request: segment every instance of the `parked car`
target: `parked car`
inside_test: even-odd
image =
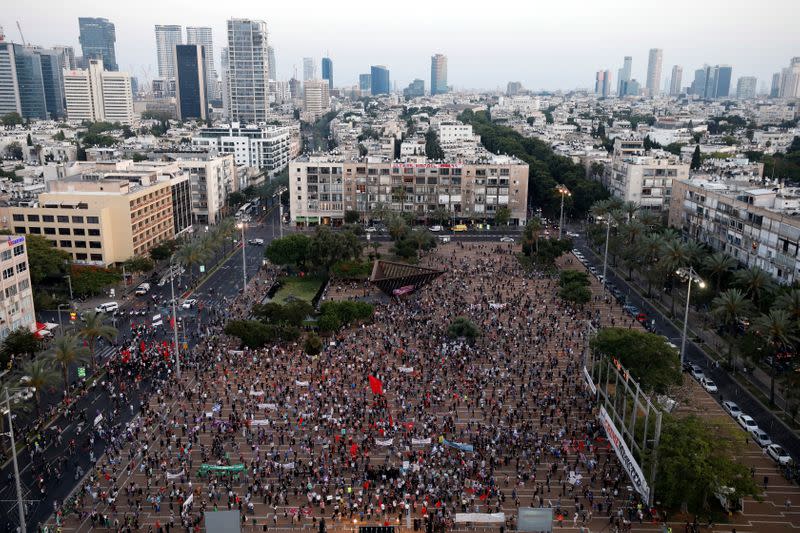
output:
[[[581,236],[578,233],[572,232],[567,231],[566,234],[567,236],[573,238],[577,238]]]
[[[730,401],[724,401],[722,404],[724,410],[728,412],[734,419],[738,417],[742,412],[738,405],[734,402]]]
[[[440,225],[434,225],[429,228],[431,232],[439,232],[443,230],[443,227]]]
[[[119,310],[119,304],[116,302],[107,302],[96,306],[95,311],[99,313],[105,313],[110,314],[115,312]]]
[[[368,234],[369,233],[377,232],[378,230],[376,227],[370,226],[365,229],[365,230]]]
[[[197,305],[198,300],[194,298],[190,298],[183,301],[182,308],[185,309],[190,309]]]
[[[749,430],[750,433],[753,439],[757,444],[763,448],[772,444],[770,437],[762,430],[758,427]]]
[[[710,393],[715,393],[719,391],[715,383],[710,378],[704,377],[698,381],[701,385],[706,391]]]
[[[248,244],[253,245],[264,245],[264,240],[259,238],[256,238],[248,240]]]
[[[792,462],[792,458],[787,451],[782,448],[779,444],[773,443],[766,446],[767,453],[774,461],[780,465],[787,465]]]
[[[135,295],[139,296],[143,296],[149,292],[151,287],[150,283],[142,283],[137,287],[135,291]]]
[[[742,413],[736,419],[740,426],[749,432],[752,429],[757,429],[758,426],[754,419],[748,415]]]
[[[463,232],[468,230],[468,226],[464,224],[457,224],[452,227],[451,230],[455,232]]]
[[[500,238],[500,242],[507,243],[513,243],[515,242],[514,238],[506,236]]]
[[[693,376],[692,377],[699,381],[705,378],[705,376],[703,370],[699,367],[695,365],[693,365],[689,373]]]

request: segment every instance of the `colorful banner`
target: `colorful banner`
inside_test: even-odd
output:
[[[459,443],[455,442],[446,440],[448,439],[443,439],[443,444],[446,446],[458,449],[465,452],[474,452],[474,447],[470,444]]]
[[[650,490],[645,477],[642,471],[616,427],[613,421],[604,407],[601,407],[598,416],[605,430],[608,439],[615,451],[629,477],[634,488],[642,497],[644,501],[649,501],[649,494]]]

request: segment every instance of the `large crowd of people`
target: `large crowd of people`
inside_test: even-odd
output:
[[[606,441],[580,370],[590,322],[611,324],[610,306],[598,301],[579,311],[559,300],[556,278],[522,269],[509,245],[452,243],[430,253],[422,262],[446,273],[414,294],[376,304],[373,321],[343,330],[327,340],[320,355],[305,354],[300,343],[248,351],[221,333],[226,319],[248,315],[251,306],[262,298],[276,272],[264,269],[238,298],[213,314],[194,349],[182,354],[182,375],[177,378],[171,343],[142,331],[121,349],[111,366],[109,383],[118,397],[117,409],[133,409],[124,394],[147,374],[153,391],[132,422],[124,426],[100,421],[86,435],[109,443],[70,500],[61,504],[45,529],[63,531],[92,528],[120,531],[200,531],[206,511],[239,510],[243,527],[257,529],[308,524],[414,525],[439,529],[452,527],[468,513],[487,517],[513,529],[518,507],[550,507],[558,521],[580,528],[627,528],[631,522],[651,521],[653,512],[638,500]],[[458,316],[468,317],[482,334],[473,342],[447,336],[448,325]],[[326,296],[348,297],[345,284]],[[359,284],[350,293],[360,299],[367,291]],[[73,454],[86,443],[74,443]]]

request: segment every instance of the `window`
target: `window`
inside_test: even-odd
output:
[[[14,276],[14,271],[13,267],[10,267],[3,270],[3,274],[2,275],[3,279],[7,279]]]
[[[86,248],[86,241],[74,241],[74,244],[76,248]]]
[[[25,227],[15,226],[14,229],[15,233],[22,234],[26,233],[26,231]]]
[[[40,218],[39,215],[33,214],[29,214],[27,217],[29,222],[39,222]]]
[[[97,229],[89,229],[88,232],[89,236],[98,236],[100,235],[100,231]]]
[[[94,254],[94,253],[90,255],[92,261],[102,261],[102,254]]]
[[[41,228],[37,227],[31,227],[28,233],[40,235],[41,233]]]
[[[59,227],[58,230],[58,234],[61,235],[70,235],[70,228],[66,227]]]
[[[98,241],[89,241],[90,248],[96,249],[100,249],[102,247],[100,242]]]
[[[68,223],[69,221],[69,217],[65,215],[58,215],[57,217],[57,221],[60,223]]]
[[[6,298],[13,296],[17,294],[17,286],[13,285],[8,287],[5,290],[5,294]]]
[[[18,288],[20,291],[24,291],[30,287],[30,283],[28,279],[24,279],[18,284]]]
[[[44,234],[47,235],[55,235],[56,232],[54,227],[45,227],[44,230]]]
[[[77,236],[82,236],[86,234],[85,230],[82,228],[74,228],[73,230],[73,234]]]
[[[43,215],[42,218],[43,222],[54,222],[54,216],[52,215]]]
[[[19,273],[23,272],[27,270],[27,263],[23,262],[18,264],[17,265],[16,267],[17,273]]]
[[[25,220],[25,218],[23,214],[13,214],[12,219],[17,222],[21,222]]]
[[[24,246],[20,245],[14,247],[13,252],[14,256],[19,256],[24,254]]]
[[[0,259],[2,259],[2,261],[6,261],[11,259],[12,255],[10,250],[4,250],[0,255]]]
[[[59,241],[59,246],[63,248],[67,248],[72,247],[72,241],[68,240],[63,240]]]
[[[84,217],[82,216],[72,216],[72,222],[75,223],[84,223]]]
[[[99,217],[93,216],[88,216],[87,218],[86,216],[87,222],[87,223],[92,224],[99,224]]]
[[[75,259],[78,260],[85,261],[87,258],[87,254],[85,253],[76,253],[75,255]]]

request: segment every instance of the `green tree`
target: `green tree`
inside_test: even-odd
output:
[[[116,337],[117,333],[117,329],[104,323],[106,319],[107,315],[101,312],[90,311],[84,314],[83,319],[84,323],[78,334],[79,338],[83,339],[87,342],[89,351],[92,368],[96,368],[95,352],[96,342],[100,339],[104,339],[110,341]]]
[[[582,306],[591,300],[591,291],[584,285],[577,283],[571,283],[562,287],[559,292],[559,296],[566,301],[570,302],[577,305]]]
[[[32,138],[30,133],[28,133],[26,139],[26,145],[30,147],[34,145]]]
[[[712,315],[718,319],[723,327],[727,329],[728,333],[728,363],[731,368],[734,368],[733,353],[733,345],[738,325],[739,319],[747,316],[753,308],[752,304],[739,289],[728,289],[717,296],[711,303]]]
[[[361,256],[363,246],[357,236],[351,232],[347,231],[339,232],[333,232],[328,226],[319,226],[311,240],[309,251],[310,257],[315,265],[327,273],[333,265],[340,261],[344,260],[355,259]]]
[[[38,351],[40,343],[35,334],[25,328],[19,328],[10,332],[2,342],[0,346],[0,370],[6,367],[11,360],[26,356],[30,358]]]
[[[36,287],[46,283],[63,282],[64,277],[68,272],[68,268],[70,260],[70,254],[54,247],[49,240],[37,235],[32,235],[28,234],[26,238],[30,275],[33,286]]]
[[[772,349],[770,369],[770,404],[774,406],[776,363],[777,365],[777,354],[786,350],[789,345],[796,344],[798,341],[796,334],[795,324],[788,312],[781,309],[770,309],[768,313],[759,316],[753,322],[753,327],[762,337]]]
[[[131,157],[133,161],[134,162],[138,162],[147,161],[147,156],[139,152],[134,152]]]
[[[655,392],[659,394],[667,394],[672,387],[680,385],[682,381],[680,362],[673,348],[668,345],[666,340],[661,336],[632,329],[620,328],[602,328],[590,343],[591,349],[598,354],[618,359],[628,370],[646,392]]]
[[[69,389],[68,380],[68,370],[71,365],[84,363],[89,360],[89,350],[80,344],[78,337],[74,335],[60,335],[55,338],[46,354],[53,362],[61,367],[63,377],[65,394],[68,394]]]
[[[751,267],[734,272],[734,285],[742,289],[748,297],[750,297],[756,307],[760,309],[762,305],[775,290],[777,287],[773,279],[769,273],[758,267]]]
[[[18,141],[14,141],[5,146],[5,154],[8,158],[21,161],[23,158],[23,150],[21,145]]]
[[[194,267],[203,264],[209,258],[210,252],[209,248],[196,240],[183,244],[175,253],[175,257],[178,263],[186,267],[189,271],[192,284],[194,284],[196,276]]]
[[[309,333],[306,337],[303,345],[305,353],[312,356],[318,355],[322,351],[323,345],[322,341],[319,336],[313,333]]]
[[[480,331],[476,325],[468,318],[464,316],[459,316],[452,321],[448,327],[447,333],[450,338],[464,338],[471,342],[480,336]]]
[[[54,370],[46,359],[41,357],[27,361],[21,366],[22,380],[25,386],[33,388],[37,412],[40,412],[41,406],[41,391],[45,388],[57,381],[58,377],[57,371]]]
[[[426,143],[425,151],[427,158],[435,160],[441,160],[445,158],[444,152],[440,145],[438,136],[434,130],[430,126],[425,135]]]
[[[737,261],[729,255],[723,252],[717,252],[705,257],[702,262],[703,266],[710,277],[714,280],[715,286],[715,292],[719,294],[721,283],[723,278],[736,267]]]
[[[344,214],[344,219],[345,223],[350,224],[357,224],[360,220],[360,215],[358,211],[352,210],[346,210]]]
[[[495,225],[501,226],[508,225],[511,217],[511,211],[505,207],[500,207],[495,213],[494,221]]]
[[[700,149],[700,145],[697,145],[693,153],[692,158],[690,165],[690,170],[696,170],[700,168],[702,161]]]
[[[11,112],[5,114],[0,117],[0,122],[4,126],[14,126],[23,124],[24,120],[20,114],[16,112]]]
[[[88,266],[88,267],[72,265],[70,272],[72,288],[75,295],[86,296],[94,296],[100,294],[107,288],[121,281],[122,277],[119,271],[98,267]]]
[[[140,256],[134,256],[123,263],[127,272],[148,272],[154,270],[154,263],[152,259]]]
[[[227,204],[232,208],[237,208],[245,203],[247,199],[243,192],[235,191],[228,194],[227,199]]]
[[[150,249],[149,254],[151,259],[156,262],[169,259],[176,250],[178,246],[177,242],[174,240],[170,240],[161,243],[158,245]]]
[[[794,322],[800,327],[800,289],[796,288],[791,288],[778,295],[774,302],[774,307],[786,311]]]
[[[306,263],[310,260],[311,238],[305,235],[298,233],[294,233],[282,238],[271,241],[265,250],[265,257],[275,264],[280,265],[291,265],[300,268],[305,268]]]

